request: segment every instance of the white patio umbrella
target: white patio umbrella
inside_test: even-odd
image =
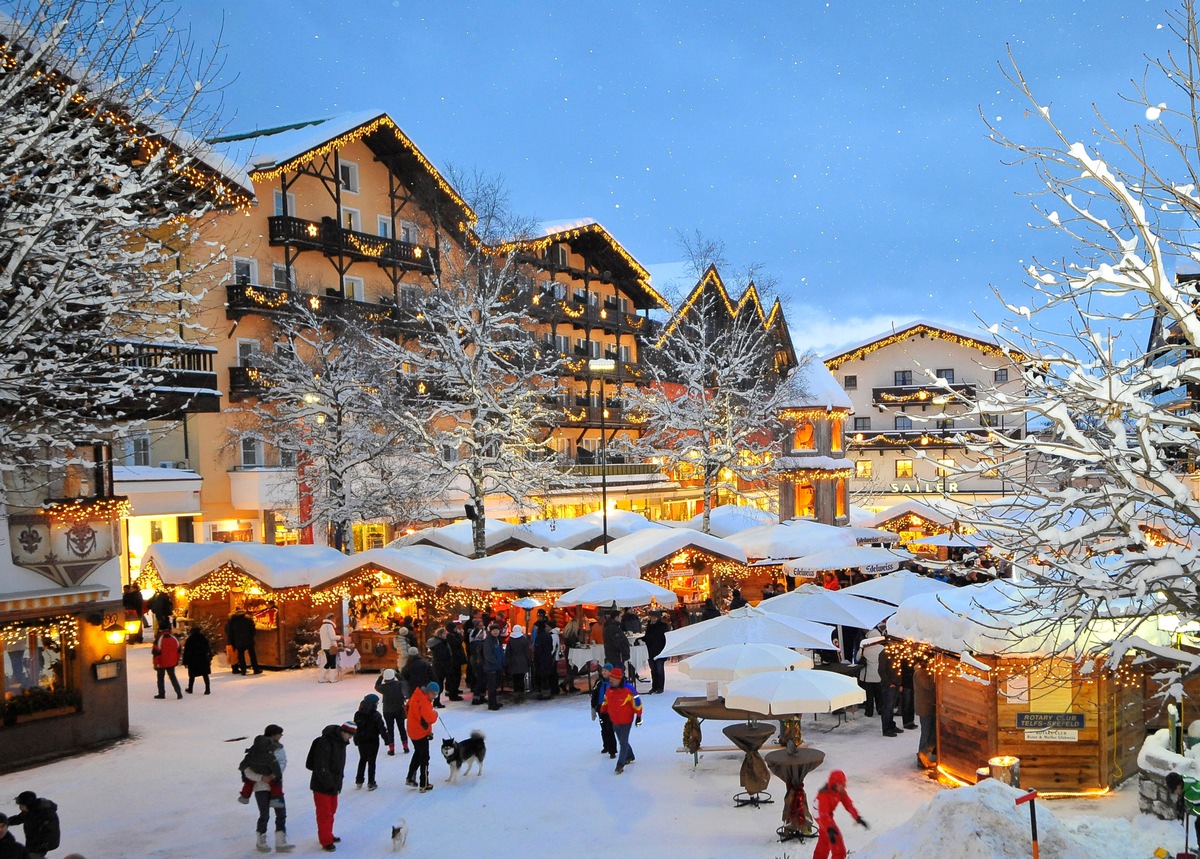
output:
[[[799,670],[756,674],[730,682],[725,691],[724,699],[726,707],[743,709],[772,716],[798,715],[804,713],[827,713],[865,701],[865,691],[859,687],[855,679],[830,671],[812,670]]]
[[[895,607],[884,603],[849,594],[845,591],[831,591],[817,586],[806,586],[770,599],[770,608],[772,612],[824,624],[831,624],[869,630],[895,612]]]
[[[692,679],[708,681],[729,681],[759,673],[785,670],[795,667],[812,667],[811,658],[794,650],[782,646],[770,644],[732,644],[704,651],[687,658],[679,664],[679,669]]]
[[[898,543],[900,539],[899,534],[887,530],[855,525],[852,525],[843,529],[854,536],[858,545],[867,545],[875,543],[880,543],[891,545]]]
[[[915,559],[907,551],[861,546],[849,546],[831,549],[788,561],[784,565],[785,572],[790,575],[831,570],[840,570],[856,568],[865,575],[876,575],[897,570],[903,561]]]
[[[672,606],[678,601],[674,592],[648,581],[636,578],[618,577],[607,577],[575,588],[565,593],[555,601],[558,606],[586,605],[627,607],[649,605],[653,600],[663,605]]]
[[[880,576],[842,589],[838,593],[863,597],[897,606],[910,597],[920,594],[937,592],[955,589],[950,584],[909,571],[899,571],[894,573]]]
[[[831,641],[832,627],[773,613],[748,605],[731,611],[725,615],[668,632],[666,648],[659,654],[660,658],[693,654],[725,645],[758,643],[800,648],[829,650],[834,648]]]

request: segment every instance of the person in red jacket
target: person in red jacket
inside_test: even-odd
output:
[[[433,789],[429,781],[430,744],[432,728],[438,717],[432,701],[441,690],[439,684],[431,681],[424,686],[415,688],[412,692],[407,704],[407,728],[409,737],[413,744],[413,754],[408,771],[406,784],[411,787],[419,787],[422,793]],[[420,775],[420,784],[415,780],[419,769]]]
[[[615,773],[619,774],[623,773],[625,765],[634,761],[635,757],[629,739],[631,728],[634,723],[640,725],[642,718],[642,703],[633,685],[624,681],[624,671],[620,668],[614,668],[610,672],[608,686],[601,704],[601,713],[608,715],[619,743],[619,748]]]
[[[179,642],[170,629],[163,629],[158,633],[152,649],[153,663],[157,673],[157,684],[158,694],[153,697],[157,699],[165,699],[165,676],[169,677],[178,699],[182,699],[183,693],[179,682],[176,676],[175,668],[179,664],[181,651]]]
[[[836,770],[830,774],[827,784],[818,791],[817,798],[818,815],[817,819],[818,837],[813,859],[826,859],[832,854],[833,859],[846,859],[846,848],[842,834],[834,818],[834,812],[839,804],[843,805],[859,825],[869,828],[864,819],[859,815],[846,791],[846,777],[844,771]]]

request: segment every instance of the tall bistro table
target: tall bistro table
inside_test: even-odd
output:
[[[762,804],[773,802],[771,795],[765,791],[770,781],[770,774],[759,751],[762,746],[776,731],[775,726],[761,723],[744,723],[725,726],[722,731],[736,747],[745,752],[740,771],[740,783],[744,791],[734,795],[735,806],[751,805],[756,807]]]
[[[816,836],[816,831],[804,788],[804,780],[807,774],[822,764],[825,757],[825,752],[813,748],[803,747],[790,754],[786,749],[772,751],[766,754],[765,761],[770,772],[782,780],[787,788],[782,814],[783,825],[776,830],[781,841]]]

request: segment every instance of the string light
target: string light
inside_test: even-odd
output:
[[[926,336],[930,338],[977,350],[987,355],[1010,358],[1016,361],[1024,360],[1025,356],[1018,352],[1005,349],[997,344],[980,339],[959,334],[922,323],[918,323],[888,336],[824,360],[827,368],[832,371],[853,360],[862,359],[880,349],[920,336]]]
[[[39,640],[44,638],[57,639],[63,650],[72,650],[77,648],[79,640],[79,621],[76,615],[61,615],[34,623],[22,622],[12,622],[0,627],[0,638],[6,646],[11,643],[28,640],[30,634],[37,636]]]
[[[847,479],[853,476],[853,468],[825,469],[809,468],[783,469],[780,474],[793,480],[810,482],[815,481],[829,481]]]
[[[818,420],[846,421],[849,411],[845,409],[805,408],[785,408],[779,414],[780,419],[790,422],[812,422]]]
[[[669,322],[664,328],[654,348],[662,349],[670,336],[683,321],[692,307],[710,289],[714,289],[721,300],[731,320],[737,321],[740,313],[749,307],[754,311],[765,330],[770,330],[770,325],[762,310],[755,285],[750,283],[736,307],[732,301],[716,268],[711,266],[680,308],[674,314]],[[771,320],[778,319],[776,315],[772,313]]]
[[[132,505],[126,496],[112,496],[103,498],[81,498],[70,501],[56,502],[42,509],[55,524],[75,524],[88,521],[118,519],[128,517],[132,512]]]

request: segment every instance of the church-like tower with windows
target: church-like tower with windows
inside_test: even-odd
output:
[[[801,375],[800,394],[779,412],[784,434],[779,485],[779,521],[797,518],[811,519],[828,525],[846,525],[849,521],[849,480],[854,467],[845,454],[847,421],[852,411],[852,402],[822,362],[814,358],[795,371]]]

